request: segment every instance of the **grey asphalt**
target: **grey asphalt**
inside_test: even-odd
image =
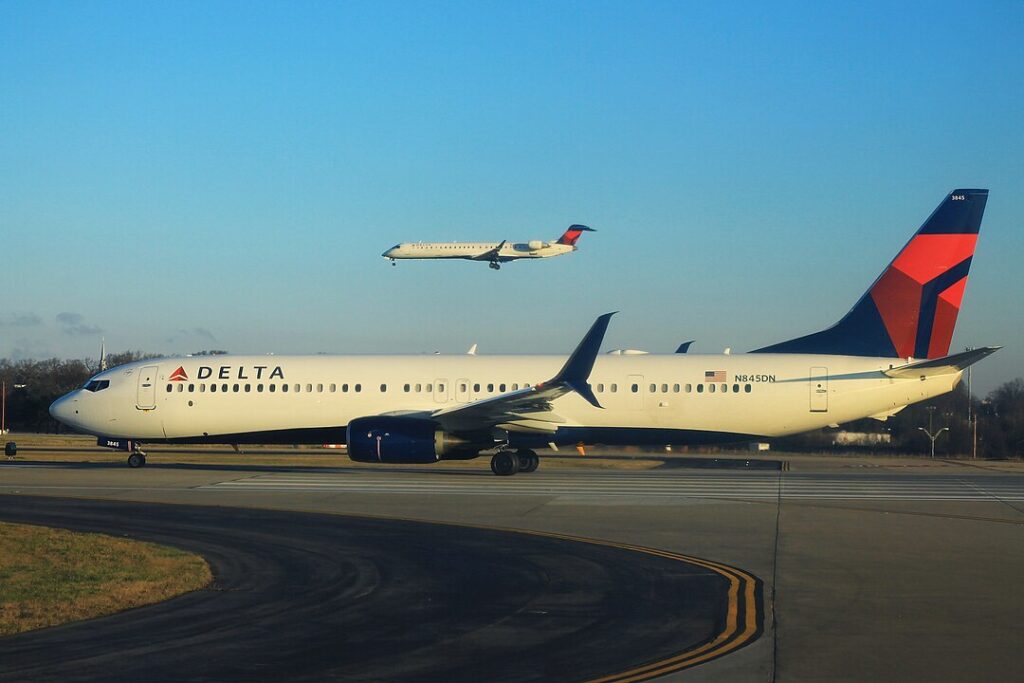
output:
[[[797,463],[787,471],[695,471],[672,468],[645,472],[543,468],[534,474],[499,480],[478,469],[218,468],[214,466],[148,466],[141,470],[103,466],[0,467],[0,493],[30,494],[377,515],[386,517],[470,523],[560,533],[665,549],[740,567],[764,580],[765,620],[763,635],[745,648],[660,680],[742,681],[970,681],[994,678],[1024,679],[1024,638],[1019,616],[1024,610],[1024,502],[1020,501],[1024,478],[1020,473],[910,461],[874,463],[862,458],[855,463]]]

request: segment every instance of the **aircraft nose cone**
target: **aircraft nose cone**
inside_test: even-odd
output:
[[[74,426],[76,422],[76,411],[77,399],[69,394],[55,400],[50,406],[49,411],[50,415],[56,420],[68,426]]]

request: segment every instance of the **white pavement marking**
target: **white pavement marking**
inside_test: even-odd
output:
[[[678,473],[576,474],[522,474],[508,478],[479,474],[411,474],[397,472],[393,475],[352,473],[270,473],[199,487],[205,489],[263,491],[294,491],[438,495],[635,497],[640,496],[690,498],[774,499],[901,500],[929,501],[1024,501],[1024,477],[974,477],[967,479],[927,476],[828,476],[738,472],[731,475],[699,475]]]

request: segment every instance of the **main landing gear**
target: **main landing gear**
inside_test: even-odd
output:
[[[535,471],[539,465],[539,456],[533,451],[529,449],[521,449],[514,451],[504,448],[493,455],[491,461],[491,468],[493,473],[499,476],[510,476],[520,472],[529,473]]]
[[[127,461],[128,467],[135,468],[143,467],[146,463],[146,456],[139,446],[135,445],[132,453],[128,456]]]
[[[500,263],[496,261],[493,261],[489,263],[489,267],[492,269],[496,270],[500,270]]]

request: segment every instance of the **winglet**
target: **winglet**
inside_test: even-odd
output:
[[[595,407],[602,408],[591,389],[588,380],[611,318],[617,312],[611,312],[599,316],[556,376],[546,384],[563,383],[574,390]]]

